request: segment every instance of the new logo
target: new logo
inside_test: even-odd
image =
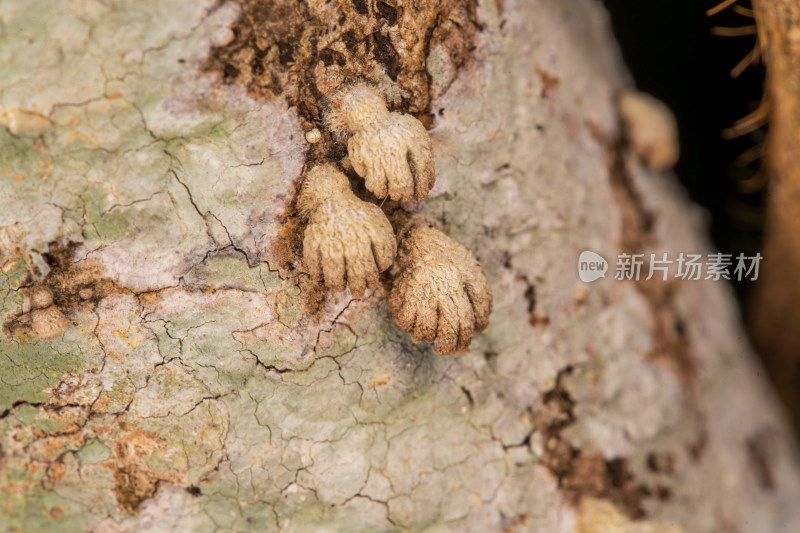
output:
[[[604,278],[608,268],[608,262],[600,255],[592,251],[586,250],[581,253],[578,260],[578,274],[581,281],[588,283],[592,282],[600,278]]]

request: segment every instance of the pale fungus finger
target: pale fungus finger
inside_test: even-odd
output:
[[[378,286],[380,282],[379,279],[379,264],[375,260],[371,253],[363,259],[364,277],[366,282],[365,287],[371,287]]]
[[[470,304],[463,291],[448,291],[447,296],[443,297],[440,309],[440,315],[434,347],[437,354],[442,355],[463,353],[469,346],[474,331],[472,311]]]
[[[416,319],[411,331],[412,339],[416,342],[420,342],[433,343],[436,339],[439,322],[439,312],[438,302],[434,300],[427,300],[428,305],[417,305],[415,311],[416,315]]]
[[[426,147],[417,142],[409,146],[408,162],[411,172],[414,177],[414,189],[416,198],[424,198],[435,183],[435,171],[432,159],[426,157]]]
[[[473,336],[476,324],[473,307],[466,294],[463,289],[451,292],[451,300],[457,314],[459,328],[458,333],[458,345],[460,350],[465,350],[469,347],[470,341]]]
[[[370,246],[374,262],[377,265],[378,273],[388,269],[393,263],[396,250],[396,241],[393,239],[390,241],[386,239],[380,240],[370,239],[371,241]]]
[[[391,225],[379,207],[361,200],[354,195],[347,179],[336,167],[330,164],[315,166],[307,175],[298,198],[298,210],[308,220],[303,243],[303,262],[308,273],[315,279],[323,282],[325,286],[335,291],[343,291],[348,285],[353,297],[361,297],[367,288],[379,286],[378,273],[390,267],[396,250],[396,243]]]
[[[461,353],[459,342],[459,322],[457,314],[457,310],[452,302],[446,301],[441,304],[440,315],[434,345],[434,349],[438,355],[453,355]]]
[[[346,275],[352,297],[359,298],[365,293],[367,282],[367,271],[364,264],[368,258],[357,255],[350,255],[346,252]],[[348,252],[354,252],[354,250],[348,250]]]
[[[473,278],[464,282],[464,290],[471,304],[474,313],[475,329],[479,331],[485,330],[488,325],[492,304],[491,291],[485,276],[473,276]]]
[[[312,237],[314,236],[307,234],[304,239],[303,245],[304,265],[306,270],[311,277],[316,280],[320,280],[322,276],[322,258],[320,249],[317,242]]]
[[[347,285],[346,274],[346,259],[341,240],[335,239],[330,239],[327,244],[322,255],[322,264],[324,280],[325,285],[337,292],[343,291]]]
[[[354,171],[365,180],[365,187],[378,198],[384,198],[389,196],[389,182],[388,177],[383,166],[370,164],[380,156],[379,154],[381,146],[376,143],[361,142],[361,136],[354,136],[348,142],[348,152],[350,161]]]
[[[379,137],[381,144],[377,144],[381,151],[378,156],[371,161],[373,169],[385,176],[388,188],[388,194],[391,199],[398,201],[408,201],[414,199],[414,178],[408,163],[408,152],[403,139],[384,135],[383,137]],[[370,132],[359,132],[354,138],[365,139]],[[376,144],[374,140],[370,140],[371,144]]]
[[[436,329],[438,322],[438,308],[440,304],[438,297],[439,292],[435,286],[438,279],[429,272],[424,270],[413,270],[414,282],[408,282],[413,272],[406,269],[395,281],[394,287],[389,297],[389,306],[396,321],[400,327],[409,333],[415,343],[424,342],[433,342],[436,337]]]

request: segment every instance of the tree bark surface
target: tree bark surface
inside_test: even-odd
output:
[[[593,0],[481,1],[476,8],[481,25],[470,60],[457,69],[432,49],[427,62],[433,94],[429,107],[438,182],[420,210],[445,222],[447,234],[472,249],[486,271],[495,298],[490,326],[461,357],[436,357],[430,345],[416,345],[391,321],[382,289],[356,301],[346,293],[316,299],[299,270],[284,268],[277,244],[308,150],[300,116],[281,96],[259,100],[204,69],[210,49],[226,41],[240,12],[236,5],[194,0],[140,0],[129,2],[3,0],[0,6],[0,102],[5,128],[0,128],[0,351],[0,531],[589,531],[579,503],[591,498],[609,501],[644,531],[670,531],[667,521],[692,532],[800,530],[800,473],[791,434],[747,342],[729,286],[720,282],[614,281],[613,261],[618,253],[701,253],[709,250],[703,217],[668,174],[650,173],[625,146],[614,101],[619,90],[630,86],[601,3]],[[33,286],[47,286],[64,321],[62,334],[43,341],[28,301]],[[606,278],[586,285],[577,278],[577,255],[589,248],[613,262]]]

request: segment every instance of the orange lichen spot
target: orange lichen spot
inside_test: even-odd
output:
[[[392,379],[388,376],[384,376],[377,379],[367,387],[369,391],[370,390],[380,386],[384,386],[389,384],[391,380]]]

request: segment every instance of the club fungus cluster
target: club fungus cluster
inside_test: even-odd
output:
[[[341,291],[349,287],[353,297],[361,297],[365,290],[379,285],[379,274],[393,266],[394,281],[388,300],[393,319],[417,342],[434,343],[436,354],[445,355],[462,353],[469,347],[473,334],[487,329],[492,302],[492,296],[483,270],[470,251],[419,216],[414,216],[399,229],[397,240],[388,218],[379,207],[355,196],[346,177],[333,162],[314,166],[306,175],[298,200],[298,209],[307,222],[303,244],[303,266],[311,276],[331,290]],[[338,90],[330,99],[327,126],[340,142],[346,141],[349,161],[353,169],[365,182],[366,188],[377,198],[398,201],[423,200],[435,183],[435,172],[431,141],[424,126],[413,116],[389,111],[379,90],[365,84],[357,84]]]

